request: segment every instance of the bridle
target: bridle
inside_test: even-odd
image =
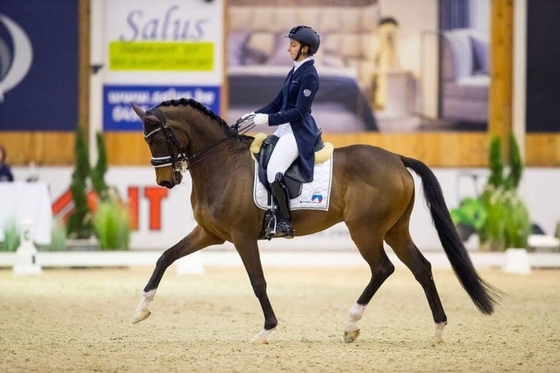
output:
[[[170,155],[162,157],[151,157],[150,163],[155,168],[159,168],[169,166],[173,166],[173,172],[185,172],[188,168],[189,157],[186,154],[186,150],[178,141],[169,127],[167,126],[165,118],[159,109],[155,108],[146,111],[146,115],[153,115],[157,117],[160,123],[159,127],[144,135],[145,140],[148,140],[151,136],[162,130],[165,136],[167,149]],[[173,149],[174,147],[176,151],[174,153]],[[176,166],[179,161],[180,165]]]
[[[155,115],[159,120],[159,127],[144,135],[145,141],[157,132],[162,131],[165,136],[167,149],[170,155],[161,157],[151,157],[150,162],[154,168],[159,168],[168,166],[172,166],[174,173],[184,173],[198,163],[215,153],[215,150],[223,146],[230,141],[245,133],[256,126],[252,122],[240,129],[240,124],[249,119],[253,119],[254,115],[246,118],[240,118],[234,125],[230,127],[233,131],[231,134],[214,144],[200,151],[195,153],[189,157],[186,153],[186,149],[182,146],[176,138],[171,130],[167,125],[165,117],[161,111],[155,107],[147,111],[145,115]]]

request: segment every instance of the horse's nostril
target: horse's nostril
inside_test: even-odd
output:
[[[171,182],[169,181],[162,181],[158,183],[160,184],[158,185],[165,187],[169,189],[170,188],[173,186]]]

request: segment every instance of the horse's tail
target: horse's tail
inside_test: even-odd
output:
[[[420,177],[422,181],[425,199],[431,214],[433,223],[437,231],[441,243],[455,273],[459,281],[479,310],[485,314],[490,314],[494,311],[494,307],[500,298],[501,292],[480,278],[473,265],[467,251],[460,238],[454,225],[444,199],[441,187],[434,173],[423,163],[417,160],[401,156],[401,160],[405,166],[411,169]]]

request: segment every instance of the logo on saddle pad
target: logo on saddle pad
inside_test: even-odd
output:
[[[307,201],[300,201],[300,203],[319,204],[321,204],[323,200],[323,196],[321,192],[317,191],[314,191],[312,195],[311,200]]]

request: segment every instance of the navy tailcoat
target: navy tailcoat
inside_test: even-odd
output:
[[[319,88],[319,78],[314,64],[314,60],[304,62],[294,73],[291,69],[285,80],[281,90],[272,102],[255,112],[268,114],[268,126],[275,126],[286,123],[290,123],[293,132],[296,140],[300,156],[299,161],[305,176],[308,181],[312,181],[313,177],[314,163],[314,155],[313,148],[319,132],[317,125],[311,114],[311,108],[314,97]]]

